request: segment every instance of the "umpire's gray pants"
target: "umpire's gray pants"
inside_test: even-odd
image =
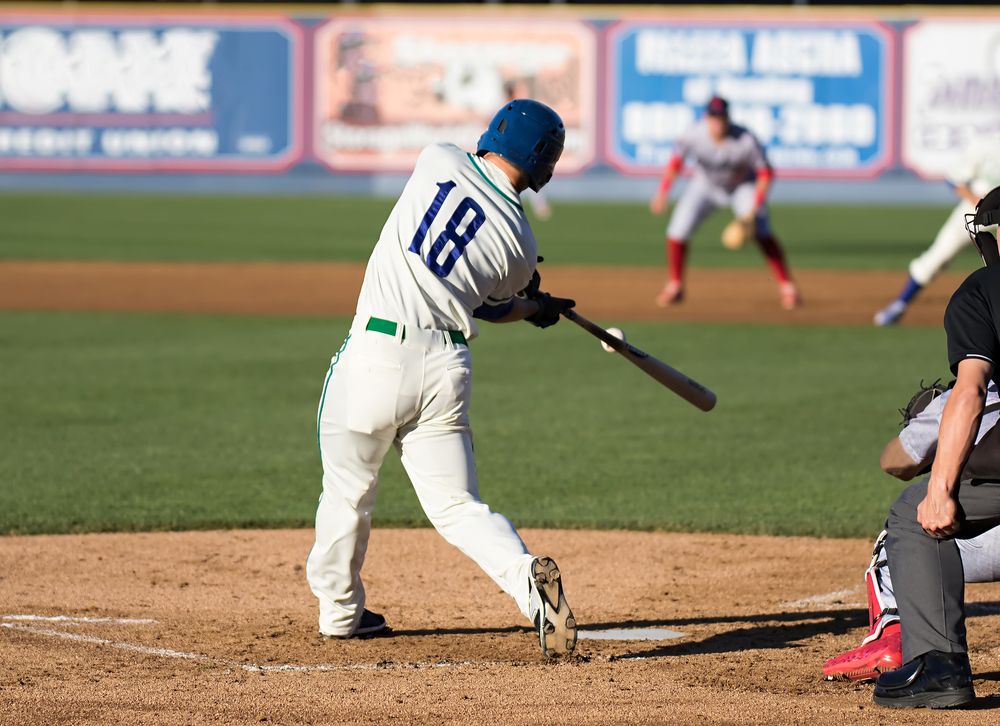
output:
[[[1000,525],[1000,483],[987,483],[959,486],[959,502],[963,513],[962,528],[954,537],[932,538],[917,521],[917,508],[926,495],[928,476],[903,491],[891,507],[887,524],[888,536],[886,546],[901,624],[903,663],[908,662],[930,651],[967,652],[964,599],[965,580],[961,556],[955,538],[969,539]]]

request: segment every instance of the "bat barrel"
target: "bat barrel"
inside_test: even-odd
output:
[[[563,315],[608,345],[638,368],[688,402],[705,412],[712,410],[717,402],[716,394],[684,374],[632,345],[619,339],[577,313],[571,309],[564,312]]]

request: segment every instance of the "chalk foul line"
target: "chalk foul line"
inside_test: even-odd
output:
[[[822,595],[815,596],[792,602],[782,602],[781,605],[786,608],[793,609],[800,609],[811,607],[824,606],[829,610],[863,607],[868,607],[865,603],[842,602],[844,599],[857,594],[860,588],[856,587],[850,589],[838,591]]]
[[[152,619],[113,618],[108,617],[98,618],[59,616],[17,615],[7,615],[2,617],[2,620],[9,621],[25,621],[48,622],[56,622],[66,624],[86,624],[99,623],[122,624],[157,624],[159,621]]]
[[[77,633],[66,632],[10,622],[0,622],[0,628],[73,641],[100,645],[159,657],[180,659],[249,672],[317,672],[384,670],[408,670],[471,666],[502,666],[510,663],[495,661],[424,662],[404,664],[388,663],[331,665],[327,664],[311,665],[262,665],[250,663],[241,663],[200,654],[147,646]],[[107,623],[132,625],[158,623],[152,619],[72,618],[65,616],[49,617],[23,615],[19,616],[2,616],[3,621],[35,621],[69,623]],[[641,656],[619,656],[599,657],[594,660],[606,660],[647,659]]]

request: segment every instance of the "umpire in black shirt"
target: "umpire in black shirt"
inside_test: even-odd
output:
[[[905,490],[891,507],[887,525],[887,551],[901,623],[903,667],[879,675],[873,700],[882,706],[938,708],[963,705],[975,699],[966,639],[963,566],[955,538],[971,538],[1000,524],[1000,469],[992,479],[970,479],[962,474],[976,440],[989,380],[1000,378],[1000,261],[996,238],[982,229],[1000,221],[1000,186],[981,200],[974,215],[967,216],[967,226],[987,266],[971,274],[953,295],[945,313],[949,365],[958,379],[943,412],[936,455],[930,475]]]

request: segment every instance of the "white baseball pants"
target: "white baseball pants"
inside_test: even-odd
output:
[[[975,212],[975,206],[963,199],[953,210],[939,231],[932,245],[922,254],[910,263],[909,272],[914,281],[923,286],[929,284],[934,277],[954,259],[963,248],[972,243],[965,226],[965,214]]]
[[[738,186],[731,193],[720,187],[712,186],[699,177],[694,177],[673,209],[666,231],[667,238],[686,243],[702,223],[717,209],[724,206],[730,206],[736,218],[743,217],[751,211],[756,193],[756,186],[754,182],[746,182]],[[756,236],[765,237],[772,235],[766,203],[758,209],[755,219]]]
[[[471,356],[467,346],[453,343],[444,332],[397,326],[395,336],[365,330],[368,318],[359,314],[341,351],[333,358],[318,411],[318,439],[323,467],[323,491],[316,514],[316,540],[307,560],[307,579],[320,604],[319,630],[327,635],[346,636],[354,632],[364,609],[365,593],[360,574],[366,553],[380,467],[390,445],[396,446],[422,507],[434,527],[448,541],[476,562],[517,604],[523,614],[528,617],[528,569],[532,558],[510,521],[479,500],[468,414],[471,395]]]

